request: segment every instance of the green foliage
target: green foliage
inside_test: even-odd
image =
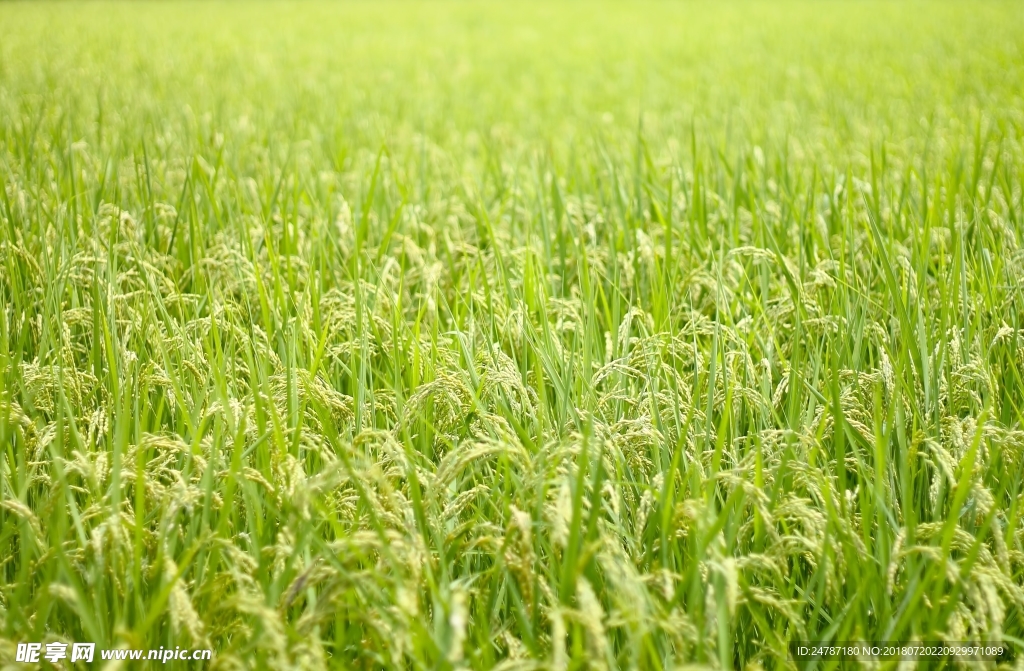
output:
[[[101,647],[213,647],[213,668],[565,669],[792,668],[789,640],[982,640],[1024,645],[1024,51],[1024,10],[1015,3],[439,3],[2,4],[0,18],[0,664],[20,641],[94,641]]]

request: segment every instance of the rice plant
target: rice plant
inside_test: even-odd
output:
[[[169,666],[218,669],[796,669],[790,641],[996,641],[1020,652],[1002,667],[1024,669],[1024,6],[1010,2],[491,3],[437,2],[167,3],[0,3],[0,667],[19,669],[17,643],[92,641],[105,648],[212,648],[213,661]]]

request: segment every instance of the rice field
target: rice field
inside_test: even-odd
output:
[[[1024,669],[1024,4],[1009,2],[669,2],[167,2],[0,2],[0,669],[20,669],[18,643],[94,641],[100,648],[210,648],[212,661],[169,664],[170,669],[798,669],[791,641],[994,641],[1019,652],[999,667]],[[852,668],[834,659],[815,668]]]

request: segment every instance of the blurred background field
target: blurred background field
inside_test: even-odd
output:
[[[16,123],[25,112],[48,128],[60,121],[74,139],[128,151],[143,138],[175,140],[182,155],[195,148],[186,144],[218,133],[234,141],[232,153],[248,156],[245,148],[310,142],[310,156],[361,148],[375,154],[383,141],[404,149],[418,133],[438,144],[456,163],[478,155],[482,141],[506,150],[586,148],[597,136],[632,143],[641,115],[654,148],[667,154],[667,139],[688,147],[692,127],[721,146],[739,149],[787,138],[818,159],[839,163],[883,140],[919,154],[930,129],[938,144],[971,134],[984,113],[994,122],[1020,121],[1020,10],[1011,3],[680,3],[447,3],[390,2],[347,4],[69,4],[16,3],[5,6],[2,47],[6,117]]]
[[[789,640],[984,640],[1024,647],[1024,284],[1024,5],[1011,2],[171,2],[0,3],[0,666],[22,641],[94,641],[101,646],[214,648],[213,668],[681,668],[793,668]]]

